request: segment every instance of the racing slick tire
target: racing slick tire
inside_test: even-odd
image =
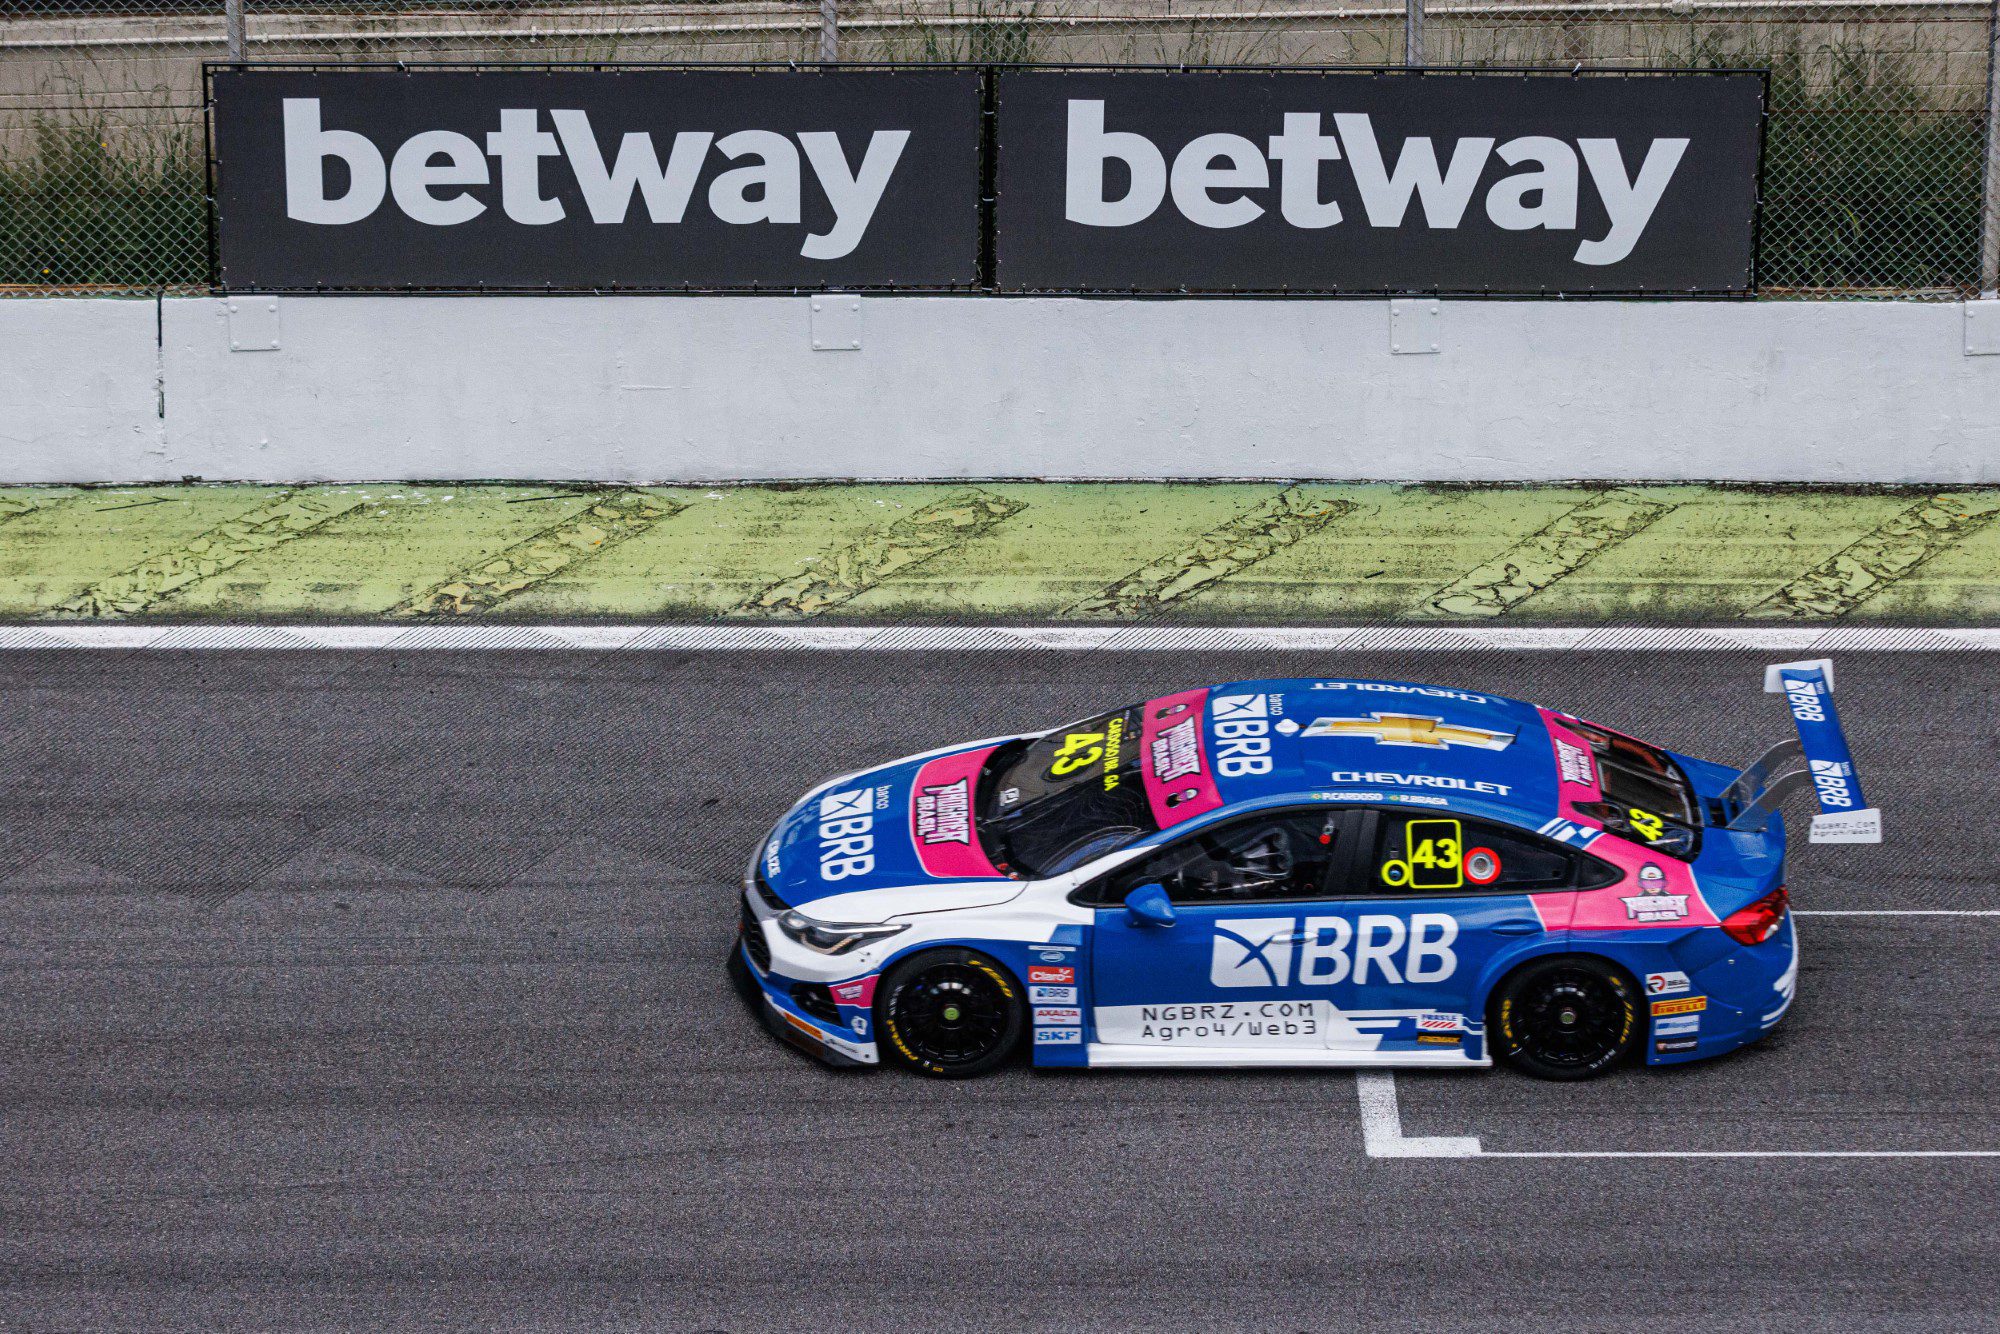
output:
[[[1489,1002],[1489,1025],[1495,1054],[1509,1065],[1533,1077],[1564,1082],[1588,1079],[1605,1073],[1629,1057],[1644,1035],[1643,997],[1634,980],[1617,968],[1588,956],[1559,956],[1533,960],[1504,979]]]
[[[1022,988],[996,961],[967,948],[940,948],[899,960],[884,976],[875,999],[876,1026],[885,1049],[899,1061],[927,1075],[940,1078],[966,1078],[986,1073],[1004,1062],[1018,1047],[1027,1023]]]

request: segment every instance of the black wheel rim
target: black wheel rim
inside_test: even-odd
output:
[[[994,977],[975,965],[948,962],[924,970],[898,991],[892,1002],[890,1019],[912,1054],[925,1063],[949,1067],[971,1063],[991,1053],[1005,1036],[1008,998]]]
[[[1626,1038],[1630,1022],[1626,1000],[1608,980],[1596,973],[1580,968],[1563,968],[1543,975],[1519,1000],[1512,1033],[1522,1053],[1550,1066],[1573,1068],[1593,1065],[1614,1056]]]

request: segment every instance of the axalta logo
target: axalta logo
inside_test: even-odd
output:
[[[1813,759],[1810,763],[1811,776],[1824,807],[1854,808],[1855,804],[1850,779],[1854,771],[1849,763]]]
[[[1783,686],[1789,706],[1796,719],[1803,721],[1825,721],[1826,715],[1820,699],[1821,690],[1817,681],[1788,679],[1783,679]]]
[[[1215,769],[1219,776],[1232,777],[1269,774],[1272,768],[1268,695],[1219,696],[1212,704],[1212,724],[1218,744],[1215,756]]]
[[[855,789],[829,794],[822,798],[819,811],[820,873],[824,880],[835,881],[868,874],[877,864],[873,855],[874,793],[872,789]]]
[[[1363,914],[1356,921],[1330,916],[1217,919],[1212,947],[1211,984],[1218,987],[1270,987],[1332,985],[1351,980],[1355,985],[1437,982],[1453,976],[1458,960],[1451,946],[1459,933],[1458,923],[1450,914],[1417,914],[1407,918],[1383,914]]]

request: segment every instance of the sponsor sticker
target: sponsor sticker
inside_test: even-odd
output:
[[[954,844],[969,845],[971,841],[970,778],[961,778],[956,781],[923,787],[916,796],[915,827],[918,840],[927,845]]]
[[[1587,750],[1557,737],[1554,742],[1561,781],[1588,787],[1595,787],[1597,783],[1591,755]]]
[[[1667,893],[1665,873],[1656,863],[1645,863],[1638,872],[1639,895],[1620,897],[1627,910],[1629,920],[1650,923],[1679,921],[1688,915],[1688,895]]]
[[[1081,1024],[1081,1013],[1079,1008],[1050,1006],[1035,1008],[1032,1021],[1038,1026],[1043,1025],[1073,1026]]]
[[[1438,1012],[1427,1012],[1419,1015],[1416,1021],[1416,1027],[1423,1031],[1439,1031],[1458,1032],[1464,1029],[1464,1016],[1456,1013]]]
[[[1853,774],[1853,765],[1844,762],[1821,760],[1810,760],[1811,775],[1823,807],[1852,809],[1855,805],[1851,780]]]
[[[1352,920],[1337,916],[1281,917],[1215,920],[1211,954],[1211,985],[1222,988],[1336,985],[1351,978],[1356,985],[1439,982],[1455,974],[1458,958],[1452,947],[1460,928],[1451,914],[1417,913],[1406,916],[1365,913]]]
[[[1151,759],[1154,776],[1162,782],[1168,782],[1194,775],[1200,771],[1200,753],[1195,719],[1189,718],[1166,729],[1152,740]]]
[[[1038,962],[1056,964],[1068,962],[1072,959],[1076,947],[1068,945],[1042,945],[1031,947],[1030,953]]]
[[[1214,762],[1216,773],[1224,778],[1272,773],[1269,704],[1277,696],[1257,695],[1217,697],[1213,703],[1213,728],[1217,743]]]
[[[1470,781],[1456,776],[1386,771],[1351,771],[1335,770],[1330,773],[1330,783],[1343,786],[1389,786],[1465,792],[1506,797],[1512,790],[1511,785],[1482,781]]]
[[[1030,986],[1030,1001],[1034,1004],[1077,1004],[1077,988],[1073,986]]]
[[[1691,985],[1686,973],[1678,971],[1662,971],[1647,974],[1645,981],[1648,994],[1653,996],[1677,994],[1688,991]]]
[[[862,1007],[871,1006],[873,994],[880,975],[876,975],[861,979],[832,985],[829,990],[836,1002],[843,1005]]]
[[[1319,690],[1406,695],[1455,700],[1475,704],[1486,704],[1489,698],[1479,694],[1441,687],[1397,683],[1333,680],[1313,681],[1310,689]]]
[[[1028,974],[1029,984],[1060,985],[1075,985],[1075,968],[1070,966],[1029,965]]]
[[[1424,1033],[1420,1033],[1415,1040],[1420,1044],[1447,1045],[1459,1045],[1462,1041],[1462,1036],[1454,1034],[1450,1035]]]
[[[820,871],[822,879],[833,881],[869,874],[875,867],[873,828],[876,793],[871,789],[853,789],[828,794],[821,799],[819,811]]]
[[[1080,1027],[1038,1027],[1033,1030],[1033,1041],[1035,1046],[1048,1045],[1074,1045],[1082,1043],[1082,1033]]]
[[[1698,1038],[1680,1038],[1667,1040],[1657,1040],[1654,1044],[1654,1051],[1659,1054],[1668,1054],[1692,1051],[1698,1047]]]
[[[1694,1014],[1706,1010],[1707,996],[1690,996],[1685,998],[1656,1000],[1651,1003],[1651,1014],[1656,1017],[1669,1015]]]
[[[1655,1037],[1677,1036],[1698,1033],[1701,1025],[1701,1016],[1697,1014],[1671,1016],[1660,1018],[1654,1022],[1653,1029]]]
[[[1369,739],[1380,745],[1410,747],[1439,750],[1462,746],[1494,751],[1505,750],[1514,741],[1514,734],[1466,724],[1446,723],[1441,717],[1387,712],[1372,712],[1366,717],[1319,717],[1304,730],[1303,737],[1349,737]]]

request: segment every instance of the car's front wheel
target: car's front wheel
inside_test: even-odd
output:
[[[1640,992],[1621,970],[1586,956],[1537,959],[1510,975],[1496,990],[1488,1012],[1495,1053],[1510,1065],[1532,1076],[1553,1080],[1582,1080],[1602,1074],[1626,1058],[1637,1044],[1643,1027]]]
[[[878,1028],[890,1052],[915,1069],[936,1077],[961,1078],[982,1074],[1005,1061],[1019,1043],[1025,1024],[1025,1007],[1020,987],[994,960],[966,948],[946,948],[924,952],[898,962],[884,976],[875,1001]]]

